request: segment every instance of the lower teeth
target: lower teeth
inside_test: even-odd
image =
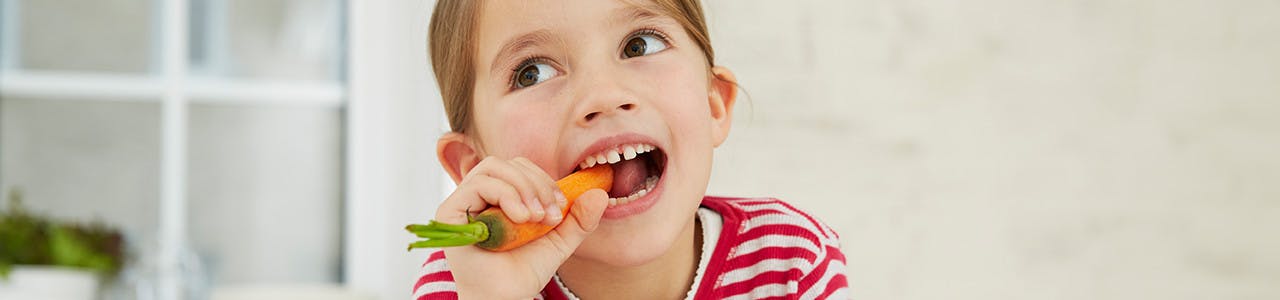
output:
[[[645,179],[644,187],[634,192],[630,195],[622,197],[612,198],[609,199],[609,206],[614,206],[627,203],[640,198],[644,196],[655,187],[658,180],[658,176],[651,176]]]

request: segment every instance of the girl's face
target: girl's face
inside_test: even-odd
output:
[[[477,29],[473,121],[470,138],[478,145],[478,154],[505,158],[526,157],[556,179],[602,160],[615,168],[615,184],[609,194],[614,199],[596,231],[577,250],[574,257],[627,267],[648,262],[666,252],[680,233],[690,227],[709,178],[713,149],[727,137],[733,100],[732,74],[720,67],[710,69],[702,51],[675,19],[631,3],[592,0],[548,1],[484,1]]]

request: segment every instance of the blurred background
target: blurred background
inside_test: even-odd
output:
[[[1280,2],[1240,0],[1128,1],[710,1],[705,2],[718,62],[735,70],[744,88],[730,140],[717,151],[710,194],[779,197],[817,215],[841,234],[854,296],[861,299],[1280,299],[1280,292],[1280,217],[1280,21]],[[434,145],[445,126],[425,50],[425,32],[433,1],[241,0],[0,0],[0,190],[21,190],[28,210],[72,220],[98,220],[121,228],[134,255],[111,298],[266,299],[327,296],[337,299],[397,299],[407,297],[423,256],[404,252],[403,224],[425,221],[450,187],[435,161]]]

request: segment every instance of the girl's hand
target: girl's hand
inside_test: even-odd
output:
[[[521,247],[504,252],[492,252],[472,246],[445,248],[445,254],[457,287],[459,297],[465,299],[529,299],[541,291],[550,280],[560,266],[596,227],[607,205],[608,196],[603,190],[595,189],[585,193],[577,199],[568,216],[561,216],[560,208],[566,202],[552,178],[525,157],[506,160],[494,157],[486,157],[464,177],[456,189],[438,208],[435,221],[452,224],[468,224],[468,212],[478,212],[489,206],[499,206],[514,223],[539,222],[549,225],[560,224],[551,233]]]

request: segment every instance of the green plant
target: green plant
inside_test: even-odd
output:
[[[81,224],[54,221],[46,217],[29,213],[21,205],[21,192],[13,189],[9,196],[9,208],[0,214],[0,279],[6,279],[14,265],[46,265],[75,267],[90,270],[108,278],[114,277],[122,267],[125,258],[123,238],[118,230],[100,222]]]

